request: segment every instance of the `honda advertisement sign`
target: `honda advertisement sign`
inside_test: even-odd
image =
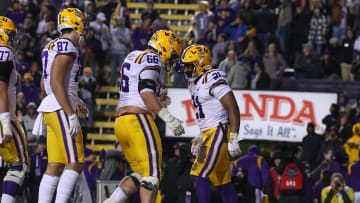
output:
[[[313,122],[316,127],[316,132],[321,133],[325,132],[325,126],[321,121],[329,112],[330,107],[332,103],[337,103],[337,93],[302,92],[266,91],[247,91],[237,90],[232,92],[234,92],[240,111],[240,115],[241,121],[239,135],[245,139],[254,140],[288,141],[293,142],[301,142],[303,137],[307,134],[306,127],[308,122]],[[195,118],[195,109],[192,103],[189,90],[185,89],[170,88],[167,95],[171,98],[172,102],[168,107],[169,111],[184,122],[185,132],[185,137],[194,137],[201,133]],[[174,136],[168,127],[165,134],[168,136]]]

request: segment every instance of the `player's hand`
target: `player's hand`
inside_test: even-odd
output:
[[[241,141],[241,137],[240,139],[234,139],[234,140],[229,142],[228,145],[228,151],[231,157],[234,157],[232,158],[239,156],[242,152],[240,148],[239,140],[240,141]]]
[[[80,131],[81,126],[76,114],[75,113],[69,116],[70,130],[70,134],[72,137],[77,135]]]
[[[238,133],[232,132],[230,132],[229,141],[230,142],[231,142],[237,139]]]
[[[84,104],[83,100],[79,99],[79,104],[78,102],[76,110],[77,114],[78,117],[84,119],[82,118],[87,118],[88,116],[88,110],[85,103]]]
[[[2,140],[0,139],[1,142],[0,143],[10,143],[12,138],[11,121],[9,118],[5,118],[7,119],[3,119],[1,122],[2,129],[3,133],[4,136],[3,136]]]
[[[202,143],[202,135],[200,135],[198,136],[193,139],[192,140],[191,153],[196,157],[197,157],[199,150],[200,146]]]
[[[171,129],[175,136],[179,136],[185,133],[184,129],[182,125],[182,121],[170,114],[168,110],[166,108],[162,108],[158,113],[158,115],[166,124],[169,128],[170,129]]]
[[[171,98],[167,96],[167,88],[161,88],[159,96],[160,96],[160,104],[164,107],[166,107],[171,104]]]

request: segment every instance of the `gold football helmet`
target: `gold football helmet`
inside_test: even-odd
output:
[[[76,8],[67,8],[59,12],[58,17],[58,24],[57,28],[60,33],[63,29],[67,29],[68,28],[72,29],[76,32],[81,36],[85,35],[86,33],[87,24],[88,24],[86,16],[78,9]]]
[[[147,45],[156,50],[161,57],[162,61],[164,64],[172,66],[175,62],[180,56],[182,51],[182,46],[180,38],[174,33],[172,31],[166,30],[160,30],[156,32],[152,35],[152,36]]]
[[[194,80],[200,76],[205,72],[211,68],[211,53],[209,49],[205,46],[201,45],[191,45],[184,50],[182,54],[181,61],[185,68],[191,66],[191,71],[187,71],[183,73],[185,73],[185,78],[189,80]]]
[[[16,33],[16,29],[15,25],[11,19],[3,16],[0,16],[0,44],[5,45],[7,45],[11,47],[13,46],[13,42],[15,39]]]

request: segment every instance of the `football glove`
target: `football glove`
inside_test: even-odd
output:
[[[169,128],[173,132],[175,136],[179,136],[185,133],[184,129],[182,125],[182,121],[178,119],[169,113],[169,112],[166,108],[162,108],[158,113],[158,115],[166,124]]]
[[[80,131],[81,126],[76,114],[75,113],[69,116],[69,120],[70,134],[72,137],[78,135],[78,134]]]
[[[202,143],[202,136],[200,133],[200,135],[196,137],[193,139],[192,140],[191,152],[193,155],[193,156],[197,157],[199,150],[200,147]]]
[[[231,132],[230,135],[230,140],[228,144],[228,151],[231,157],[233,157],[233,158],[238,156],[242,153],[239,142],[243,139],[239,137],[238,138],[238,133],[234,133],[235,135],[235,136],[232,141],[231,138],[231,134],[234,132]]]

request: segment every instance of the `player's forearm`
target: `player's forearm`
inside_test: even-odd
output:
[[[9,112],[9,108],[8,93],[8,85],[6,83],[2,82],[0,82],[0,113],[2,113]]]
[[[75,112],[72,108],[69,101],[68,96],[65,91],[63,84],[58,80],[60,82],[52,82],[51,85],[53,91],[56,98],[60,105],[67,115],[71,115],[75,113]]]
[[[235,104],[234,108],[229,110],[230,129],[232,133],[233,132],[237,133],[239,132],[240,122],[240,114],[237,104]]]
[[[153,92],[145,92],[141,93],[141,96],[144,102],[144,103],[149,110],[155,113],[158,113],[162,108],[162,107],[158,99]]]

